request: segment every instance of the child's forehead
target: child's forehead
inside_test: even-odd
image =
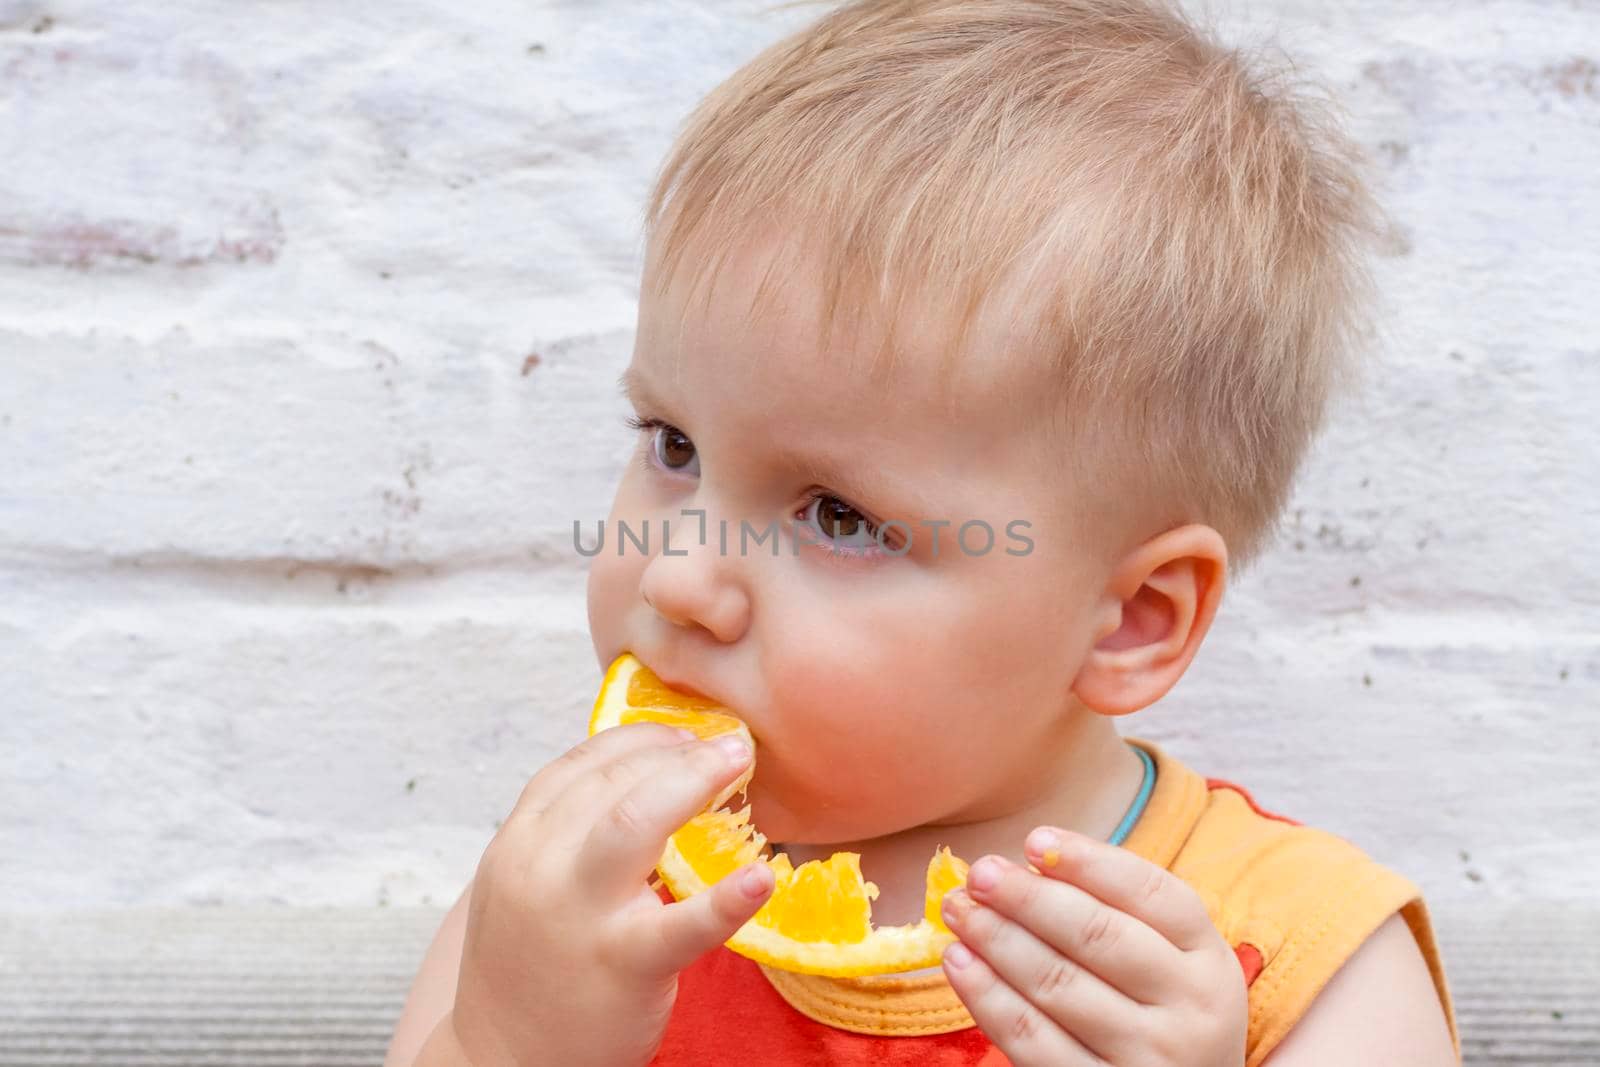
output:
[[[1021,302],[1002,294],[986,303],[965,336],[958,337],[961,300],[908,287],[897,288],[898,307],[887,308],[868,291],[844,292],[831,317],[824,303],[824,285],[815,260],[790,237],[758,236],[709,259],[678,270],[662,290],[648,256],[641,296],[639,356],[667,374],[680,375],[682,360],[714,362],[719,375],[730,376],[750,386],[775,391],[811,389],[824,396],[870,399],[941,416],[974,416],[991,407],[1018,414],[1018,405],[1040,397],[1033,375]]]

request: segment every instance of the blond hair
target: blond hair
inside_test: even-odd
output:
[[[1169,0],[854,0],[765,50],[710,93],[689,118],[663,164],[645,208],[645,232],[658,251],[654,290],[664,293],[687,258],[696,265],[690,288],[711,280],[725,256],[780,219],[820,254],[825,321],[830,329],[842,304],[890,309],[874,368],[894,359],[900,307],[914,292],[940,303],[953,320],[938,372],[949,373],[980,315],[1001,294],[1020,296],[1031,309],[1013,322],[1015,365],[1027,372],[1018,395],[1049,397],[1051,462],[1083,473],[1079,511],[1092,526],[1120,516],[1130,528],[1204,521],[1222,533],[1235,571],[1269,544],[1298,468],[1336,392],[1356,384],[1372,290],[1362,246],[1378,233],[1378,211],[1358,172],[1364,156],[1340,131],[1332,110],[1282,74],[1253,72],[1242,53],[1221,47]],[[769,275],[758,301],[776,290]]]

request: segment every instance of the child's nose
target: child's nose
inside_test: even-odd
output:
[[[717,557],[715,543],[704,548],[696,547],[684,556],[656,555],[646,566],[640,579],[640,593],[645,602],[659,615],[676,626],[700,626],[722,643],[733,643],[744,633],[749,623],[750,603],[746,591]]]

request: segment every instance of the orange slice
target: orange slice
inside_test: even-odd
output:
[[[745,790],[755,770],[755,758],[740,777],[669,838],[655,869],[678,901],[703,891],[741,866],[758,861],[768,864],[775,876],[775,887],[769,901],[725,943],[730,949],[754,960],[783,970],[838,977],[894,973],[939,965],[943,950],[955,938],[942,921],[940,910],[945,892],[965,882],[969,865],[944,847],[936,851],[927,868],[924,917],[915,924],[878,927],[871,922],[871,903],[878,895],[878,887],[862,878],[858,853],[841,852],[794,867],[785,853],[773,855],[766,838],[751,824],[749,805],[733,811],[723,805]],[[738,717],[716,703],[671,690],[633,655],[625,652],[608,667],[589,722],[589,734],[630,722],[654,721],[689,730],[704,738],[736,733],[756,749],[748,728]]]

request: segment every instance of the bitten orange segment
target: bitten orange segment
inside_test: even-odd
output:
[[[750,810],[747,806],[738,811],[714,810],[698,814],[673,835],[673,846],[694,877],[706,885],[714,884],[738,868],[761,858],[766,839],[749,824]]]
[[[780,853],[769,862],[777,877],[773,895],[753,919],[759,924],[800,942],[839,944],[858,944],[871,935],[870,902],[878,896],[877,885],[863,880],[857,853],[839,852],[831,855],[827,860],[804,863],[798,870],[792,867],[787,855]]]
[[[878,897],[878,887],[863,878],[857,853],[841,852],[794,867],[786,853],[772,854],[767,840],[751,822],[749,805],[735,811],[722,807],[733,796],[743,792],[756,770],[754,757],[742,776],[669,838],[655,869],[678,901],[703,891],[744,864],[764,861],[773,871],[776,885],[768,902],[726,942],[730,950],[783,970],[839,977],[900,972],[939,965],[943,950],[954,938],[939,916],[944,893],[965,882],[969,865],[942,846],[931,859],[927,870],[924,918],[902,926],[873,926],[870,903]],[[590,718],[589,733],[636,721],[654,721],[690,730],[702,738],[737,733],[756,751],[754,741],[742,720],[714,702],[671,690],[633,655],[624,652],[608,668]]]

